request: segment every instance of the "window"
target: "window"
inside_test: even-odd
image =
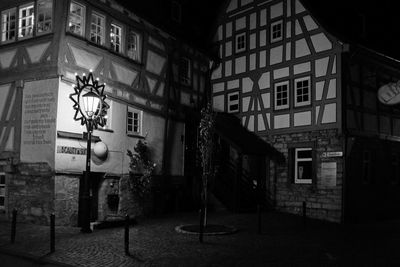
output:
[[[91,17],[90,36],[90,40],[100,45],[104,45],[105,41],[105,17],[93,12]]]
[[[5,195],[6,180],[5,173],[1,172],[0,175],[0,211],[5,209],[5,199],[6,193]]]
[[[115,24],[111,24],[111,30],[110,34],[111,44],[111,49],[116,52],[121,53],[122,51],[122,28],[119,26]]]
[[[246,33],[243,33],[236,35],[236,48],[235,50],[237,53],[242,52],[246,50]]]
[[[42,34],[47,33],[52,31],[52,15],[53,1],[51,0],[39,0],[37,3],[37,8],[38,12],[37,19],[37,28],[36,30],[38,34]]]
[[[275,102],[275,109],[277,110],[289,108],[289,83],[290,82],[286,81],[284,82],[283,82],[275,84],[275,98],[274,96]]]
[[[295,148],[294,151],[295,155],[294,156],[294,182],[297,184],[311,184],[312,182],[313,171],[312,164],[312,148]]]
[[[130,29],[128,37],[127,56],[132,59],[138,61],[142,60],[141,59],[140,45],[140,35],[135,32],[131,30]]]
[[[311,96],[310,83],[310,79],[311,78],[307,77],[306,78],[302,78],[294,80],[295,88],[295,97],[294,95],[295,103],[295,107],[303,106],[312,104],[311,103]]]
[[[274,42],[282,40],[283,34],[283,26],[282,21],[278,21],[271,24],[271,42]]]
[[[239,92],[236,92],[228,94],[228,112],[230,113],[239,112]]]
[[[32,3],[19,7],[19,15],[18,38],[21,39],[25,38],[29,38],[33,36],[34,16],[34,5],[35,4]]]
[[[181,58],[180,65],[179,73],[180,75],[180,81],[182,84],[189,85],[191,84],[191,63],[189,59],[185,58]]]
[[[10,42],[15,40],[16,34],[16,7],[12,9],[6,10],[2,12],[1,13],[1,41],[4,42]]]
[[[142,111],[129,107],[128,106],[127,117],[127,132],[128,134],[141,135],[142,127]]]
[[[84,35],[85,21],[85,6],[79,4],[75,2],[71,2],[70,6],[69,17],[69,21],[68,25],[69,31],[75,34],[83,36]]]

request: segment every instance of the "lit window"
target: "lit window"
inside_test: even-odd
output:
[[[6,178],[5,173],[0,173],[0,211],[5,209],[5,198],[6,194],[5,192],[6,182]]]
[[[239,112],[239,92],[236,92],[228,94],[228,112],[230,113]]]
[[[235,51],[238,52],[242,52],[246,50],[246,33],[243,33],[236,35],[236,47]]]
[[[275,84],[275,109],[277,110],[289,108],[289,85],[288,81],[284,81],[286,82],[283,82]]]
[[[294,178],[295,183],[302,184],[311,184],[312,182],[312,148],[295,148],[294,151],[295,155],[294,160],[295,160],[294,173]]]
[[[19,21],[18,34],[18,38],[22,39],[24,38],[28,38],[33,36],[34,16],[34,5],[35,4],[32,3],[19,7]]]
[[[191,84],[191,63],[189,59],[185,58],[181,58],[180,65],[179,74],[180,72],[180,80],[182,84],[189,85]]]
[[[6,10],[2,12],[1,13],[1,40],[2,42],[6,42],[15,41],[16,33],[16,9],[14,8],[12,9]]]
[[[127,117],[127,132],[128,134],[141,135],[142,117],[142,111],[129,107],[128,106]]]
[[[90,38],[91,41],[96,43],[100,45],[104,45],[105,41],[105,17],[93,12],[91,18]]]
[[[283,26],[282,21],[278,21],[271,24],[271,42],[274,42],[282,40],[283,34]]]
[[[116,52],[121,53],[122,51],[122,29],[121,27],[114,24],[111,24],[110,41],[111,39],[111,49]]]
[[[305,78],[301,78],[294,81],[295,87],[295,97],[294,95],[295,101],[295,105],[296,107],[300,106],[311,105],[311,101],[310,78],[308,77]]]
[[[71,2],[70,6],[69,17],[69,21],[68,25],[69,31],[75,34],[83,36],[84,35],[85,17],[85,6],[79,4],[74,2]]]
[[[38,16],[37,17],[37,33],[40,34],[47,33],[52,31],[52,16],[53,12],[52,7],[53,9],[53,0],[39,0],[37,3]]]
[[[141,59],[140,52],[140,35],[135,32],[131,30],[129,33],[128,37],[127,56],[132,59],[138,61],[142,60]]]

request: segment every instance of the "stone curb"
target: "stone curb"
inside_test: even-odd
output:
[[[222,235],[226,235],[235,233],[239,230],[238,229],[232,226],[222,225],[226,228],[229,228],[229,231],[210,232],[204,232],[203,235],[207,236]],[[193,231],[188,231],[181,228],[185,227],[190,225],[180,225],[175,227],[175,231],[179,233],[188,234],[199,235],[199,232]]]

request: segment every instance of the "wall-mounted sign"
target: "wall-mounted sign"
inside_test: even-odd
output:
[[[82,155],[86,155],[86,148],[81,148],[66,146],[57,146],[57,153],[68,154]]]
[[[400,103],[400,80],[396,83],[391,83],[381,86],[378,91],[378,98],[380,102],[386,105],[394,105]]]
[[[321,155],[322,158],[328,158],[337,157],[341,157],[343,156],[343,152],[341,151],[331,151],[327,152],[323,152]]]
[[[321,182],[323,186],[327,186],[332,187],[336,186],[337,174],[337,163],[335,162],[322,162],[321,165]]]

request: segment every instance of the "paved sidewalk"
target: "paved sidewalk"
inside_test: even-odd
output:
[[[192,213],[172,214],[162,218],[147,219],[130,228],[130,257],[124,254],[124,231],[123,227],[96,230],[90,234],[80,233],[80,228],[68,227],[56,227],[56,252],[50,254],[49,227],[25,224],[17,224],[16,244],[10,244],[10,222],[0,222],[0,252],[4,252],[33,257],[43,261],[58,262],[66,266],[188,266],[338,266],[400,266],[400,255],[398,251],[400,240],[400,224],[394,222],[377,225],[352,226],[344,228],[339,225],[310,220],[304,230],[302,218],[291,215],[272,212],[262,214],[262,235],[257,234],[257,215],[253,213],[249,214],[235,214],[225,212],[209,214],[209,223],[235,226],[239,231],[233,234],[216,236],[205,236],[203,245],[199,243],[197,235],[178,233],[174,229],[177,225],[198,223],[198,214]]]

